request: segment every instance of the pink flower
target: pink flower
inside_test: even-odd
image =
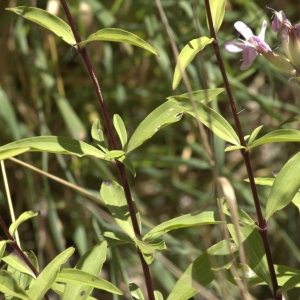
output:
[[[272,51],[270,47],[264,40],[267,23],[266,21],[263,22],[261,30],[259,34],[255,36],[250,28],[244,23],[238,20],[234,25],[235,29],[246,39],[239,42],[234,41],[225,43],[225,50],[231,53],[243,52],[243,62],[241,66],[241,70],[245,70],[252,64],[255,59],[257,55],[262,54],[264,55]]]
[[[278,11],[273,10],[273,14],[274,14],[272,23],[272,27],[273,31],[277,32],[279,38],[282,44],[283,49],[286,56],[290,61],[293,66],[297,69],[297,73],[299,73],[300,67],[300,24],[296,24],[294,27],[291,23],[286,17],[283,11],[276,12]]]

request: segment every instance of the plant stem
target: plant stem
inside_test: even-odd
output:
[[[2,229],[7,239],[11,241],[11,243],[7,244],[8,246],[12,248],[12,252],[16,255],[20,257],[24,262],[31,270],[36,277],[38,277],[39,273],[31,262],[28,258],[24,253],[20,247],[20,246],[14,238],[10,233],[4,221],[0,215],[0,226]],[[45,300],[48,300],[49,298],[47,294],[45,294],[44,297]]]
[[[256,210],[257,217],[259,230],[263,243],[264,247],[271,279],[273,291],[273,295],[276,300],[282,299],[281,293],[278,293],[278,284],[274,267],[272,256],[268,239],[267,234],[267,222],[263,216],[258,195],[257,189],[255,183],[249,152],[248,150],[242,148],[241,153],[246,167],[251,189],[254,202]],[[224,65],[221,55],[215,30],[213,24],[209,0],[205,0],[205,4],[209,28],[211,36],[214,40],[213,44],[214,50],[219,66],[222,77],[226,91],[229,100],[231,111],[233,116],[236,129],[240,142],[242,146],[246,147],[246,143],[244,137],[240,121],[238,115],[234,99]]]
[[[120,147],[118,142],[116,136],[107,107],[106,103],[104,99],[100,85],[96,76],[91,62],[89,56],[85,47],[81,48],[78,44],[78,51],[82,58],[85,66],[90,77],[97,95],[98,100],[102,114],[104,119],[104,123],[107,130],[108,139],[113,150],[117,150],[121,148]],[[120,181],[124,191],[134,231],[137,238],[141,239],[142,235],[139,227],[135,208],[130,189],[126,171],[124,165],[118,161],[115,162],[118,172]],[[137,247],[137,253],[140,259],[142,266],[146,284],[148,296],[149,300],[153,300],[155,299],[151,275],[149,267],[144,258],[140,250]],[[75,24],[70,12],[67,4],[65,0],[60,0],[61,3],[71,28],[77,44],[81,43],[81,39],[76,28]]]

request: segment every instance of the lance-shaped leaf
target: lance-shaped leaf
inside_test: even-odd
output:
[[[63,299],[67,300],[70,299],[88,299],[89,293],[85,294],[85,290],[90,289],[91,291],[95,288],[109,292],[115,294],[122,295],[122,291],[115,286],[111,283],[97,276],[81,270],[77,269],[64,268],[58,275],[56,279],[57,282],[62,282],[76,286],[86,286],[79,295],[76,290],[76,293],[66,295],[64,292]]]
[[[225,118],[222,117],[218,112],[211,108],[201,103],[193,103],[189,101],[176,101],[177,107],[181,107],[184,111],[200,121],[207,127],[213,131],[217,136],[225,141],[234,145],[240,145],[239,139],[236,133],[232,127]],[[175,105],[175,100],[173,100],[173,105]]]
[[[7,10],[11,11],[23,17],[24,18],[42,26],[43,27],[51,31],[59,37],[63,39],[64,41],[72,46],[76,44],[76,41],[73,35],[72,31],[70,27],[66,22],[59,18],[42,9],[34,7],[18,6],[20,7],[7,8]]]
[[[139,47],[152,53],[156,55],[157,55],[157,53],[155,49],[147,42],[142,39],[138,36],[132,33],[122,29],[114,28],[106,28],[98,31],[93,34],[92,34],[85,40],[79,43],[79,46],[84,46],[88,43],[95,41],[103,41],[118,42],[130,44]]]
[[[267,262],[264,248],[263,246],[261,237],[255,224],[251,224],[244,222],[239,228],[239,239],[236,231],[235,227],[232,223],[227,225],[229,231],[235,242],[237,247],[239,247],[239,242],[242,242],[247,256],[249,267],[261,278],[263,282],[267,284],[271,287],[271,280]]]
[[[205,104],[206,104],[213,100],[220,94],[225,90],[222,88],[211,88],[213,89],[199,90],[198,90],[182,94],[178,95],[175,95],[167,97],[167,100],[173,100],[171,99],[180,100],[187,100],[199,102]]]
[[[0,270],[0,292],[3,294],[7,294],[5,295],[15,297],[18,299],[29,300],[31,299],[26,293],[18,284],[12,275],[8,272],[4,270]]]
[[[212,211],[205,211],[207,212],[203,212],[196,214],[188,214],[184,215],[171,219],[156,226],[146,234],[144,235],[143,240],[151,240],[155,239],[168,232],[172,230],[188,227],[201,225],[216,224],[221,223],[221,221],[217,221],[215,218],[215,213]]]
[[[237,226],[228,222],[227,227],[233,240],[236,245],[236,249],[240,249],[241,243],[245,250],[248,264],[250,269],[254,271],[257,276],[266,284],[268,284],[271,288],[271,281],[270,274],[267,261],[264,247],[262,241],[261,235],[259,234],[257,226],[250,216],[243,210],[239,210],[238,213],[239,226]],[[222,208],[225,214],[229,220],[232,219],[228,203],[224,202]]]
[[[55,257],[43,270],[39,275],[36,280],[32,281],[28,291],[27,292],[27,293],[31,300],[37,300],[42,299],[47,291],[49,290],[56,279],[62,265],[65,264],[75,251],[75,248],[70,247]]]
[[[291,129],[279,129],[268,133],[260,138],[249,141],[247,148],[249,149],[265,144],[269,143],[282,142],[300,142],[300,132],[299,130]]]
[[[300,188],[300,182],[299,178],[300,170],[300,152],[299,152],[291,158],[283,167],[277,175],[272,186],[270,194],[267,201],[266,210],[266,219],[268,219],[277,211],[282,209],[290,203],[294,198]]]
[[[157,241],[153,241],[149,242],[138,240],[140,239],[135,238],[134,241],[136,245],[140,250],[141,251],[144,258],[147,263],[147,264],[151,264],[153,262],[154,256],[157,251],[161,251],[166,249],[166,247],[165,242],[161,240]]]
[[[28,138],[13,142],[0,147],[0,160],[9,158],[14,156],[28,151],[35,152],[44,152],[64,154],[75,155],[80,157],[83,156],[88,155],[104,159],[104,153],[97,148],[90,145],[84,142],[66,137],[56,136],[39,136],[37,137]]]
[[[181,51],[177,59],[177,63],[175,69],[173,79],[172,88],[175,89],[178,85],[182,77],[182,75],[186,68],[189,64],[199,52],[205,48],[208,44],[212,43],[213,39],[214,38],[203,37],[199,37],[201,38],[194,39],[188,42],[188,43]]]
[[[274,182],[275,178],[255,178],[255,182],[257,185],[268,186],[272,186]],[[300,188],[292,200],[293,204],[300,210]],[[249,182],[249,180],[247,178],[245,181]]]
[[[12,236],[14,236],[15,232],[20,225],[21,224],[29,219],[30,219],[38,215],[40,213],[31,211],[27,211],[23,213],[22,213],[15,222],[12,223],[9,228],[9,231]]]
[[[201,289],[202,286],[206,286],[213,281],[215,277],[213,269],[223,268],[227,268],[230,263],[231,258],[231,254],[229,249],[233,249],[232,252],[236,251],[235,245],[226,240],[222,240],[208,249],[199,256],[191,263],[178,280],[174,286],[174,287],[167,299],[168,300],[187,300],[192,298],[199,290],[197,286]],[[210,264],[214,261],[214,265]]]
[[[106,205],[106,206],[111,213],[117,223],[128,236],[132,239],[134,239],[135,235],[128,208],[123,188],[116,182],[107,180],[102,183],[100,191],[100,194]],[[138,212],[136,215],[140,224],[140,218]]]
[[[135,149],[145,142],[145,141],[149,139],[162,128],[168,125],[179,121],[182,117],[184,110],[180,107],[174,102],[169,101],[165,102],[154,110],[140,123],[131,137],[126,148],[126,152],[128,153]]]
[[[79,299],[86,299],[91,293],[94,288],[98,288],[106,290],[110,292],[115,292],[120,293],[120,291],[114,287],[111,290],[111,284],[106,282],[99,278],[95,279],[95,282],[93,281],[94,277],[85,276],[87,272],[90,276],[98,276],[102,269],[103,264],[106,260],[107,246],[107,242],[105,241],[101,243],[96,245],[81,257],[79,261],[76,265],[75,269],[86,272],[84,273],[77,273],[72,269],[68,270],[64,269],[60,272],[56,280],[58,282],[66,282],[67,284],[64,293],[63,299],[72,299],[70,298]],[[85,280],[89,281],[86,285],[84,284]]]
[[[128,137],[127,138],[127,133],[125,125],[122,119],[118,114],[114,114],[113,119],[113,123],[120,140],[122,147],[124,148],[125,144],[126,145]]]
[[[209,0],[211,13],[212,17],[212,20],[215,32],[217,33],[223,21],[225,13],[225,10],[226,0]]]
[[[29,275],[34,278],[36,277],[34,273],[31,268],[27,265],[21,257],[12,252],[6,256],[3,257],[2,260],[4,262],[10,267],[16,271]]]

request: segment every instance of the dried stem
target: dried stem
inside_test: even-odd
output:
[[[267,234],[267,224],[265,219],[263,216],[256,186],[250,158],[249,151],[242,149],[241,152],[246,167],[251,189],[254,202],[256,210],[257,217],[259,230],[263,243],[264,247],[271,279],[274,299],[278,300],[282,299],[281,293],[278,293],[278,284],[274,267],[272,256],[268,239]],[[236,129],[241,145],[246,147],[246,143],[244,137],[241,125],[237,111],[234,98],[231,89],[223,61],[221,56],[217,38],[216,33],[214,29],[211,12],[209,0],[205,0],[206,10],[210,33],[212,38],[214,38],[213,46],[215,54],[217,59],[229,102]]]
[[[93,66],[88,55],[86,48],[78,46],[78,51],[82,58],[85,66],[90,77],[97,95],[98,100],[104,121],[105,126],[107,130],[108,139],[112,150],[116,150],[120,149],[107,107],[106,103],[103,96],[100,85],[94,71]],[[124,165],[116,160],[116,165],[118,172],[120,181],[124,191],[133,227],[136,237],[140,239],[141,238],[141,234],[136,215],[135,210],[134,203],[132,198],[128,180],[126,171]],[[147,290],[149,300],[155,300],[153,287],[152,280],[149,267],[143,257],[141,252],[137,247],[137,252],[141,262],[145,279]],[[81,39],[79,35],[72,16],[70,12],[67,4],[65,0],[60,1],[65,13],[69,24],[71,28],[77,44],[81,43]]]

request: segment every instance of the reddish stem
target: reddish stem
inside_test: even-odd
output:
[[[255,182],[249,153],[246,149],[242,149],[241,152],[246,167],[251,189],[257,215],[259,231],[263,242],[272,284],[273,292],[274,299],[279,300],[283,299],[281,293],[278,293],[278,284],[275,271],[271,252],[269,242],[267,236],[267,224],[265,219],[263,216],[261,208],[258,194]],[[244,137],[241,125],[237,111],[234,99],[221,55],[215,30],[213,24],[209,0],[205,0],[206,11],[211,37],[214,38],[213,46],[226,91],[229,100],[230,106],[236,129],[241,145],[246,147],[246,143]]]
[[[107,107],[106,103],[103,96],[100,85],[96,76],[91,62],[88,55],[86,48],[78,46],[78,50],[83,60],[84,64],[91,79],[96,92],[101,111],[104,119],[104,123],[107,130],[108,138],[111,146],[114,151],[120,149]],[[124,190],[125,195],[134,231],[137,238],[141,239],[141,234],[136,215],[134,204],[132,198],[128,180],[126,171],[124,165],[118,161],[116,161],[116,166],[118,171],[121,184]],[[155,299],[153,287],[152,280],[149,267],[139,249],[136,249],[141,262],[145,278],[148,296],[149,300],[153,300]],[[76,28],[75,24],[70,12],[67,4],[65,0],[61,0],[61,3],[74,36],[77,44],[81,43],[81,39]]]

